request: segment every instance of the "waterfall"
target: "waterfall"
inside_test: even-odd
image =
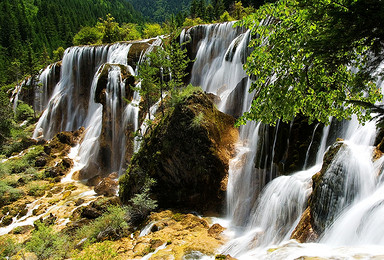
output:
[[[383,169],[384,158],[372,162],[373,145],[376,135],[375,120],[361,126],[354,116],[351,121],[337,122],[331,120],[330,125],[320,128],[318,123],[313,125],[313,132],[308,135],[309,140],[304,159],[304,170],[285,176],[279,176],[274,160],[277,153],[288,153],[280,151],[281,147],[277,147],[277,136],[280,132],[280,122],[274,130],[258,122],[249,122],[240,128],[240,139],[236,147],[237,153],[230,163],[227,191],[227,216],[230,220],[230,228],[235,235],[221,252],[240,259],[296,259],[302,255],[317,256],[339,256],[343,254],[333,246],[344,245],[384,244],[381,215],[384,211],[383,182],[382,177],[378,177]],[[219,109],[236,117],[249,109],[252,96],[248,91],[251,81],[242,69],[244,61],[249,52],[247,45],[250,33],[240,29],[233,29],[230,23],[194,27],[181,33],[181,42],[191,41],[193,46],[188,49],[191,56],[196,59],[192,69],[191,83],[202,87],[205,91],[213,93],[220,97]],[[328,146],[335,142],[336,137],[344,139],[343,145],[330,166],[329,175],[333,171],[332,167],[339,167],[346,177],[341,185],[344,192],[336,204],[339,211],[335,213],[336,218],[334,224],[327,227],[325,234],[319,241],[318,247],[327,248],[330,254],[313,250],[314,253],[307,253],[313,244],[299,244],[295,242],[288,242],[306,207],[308,198],[312,191],[312,176],[320,170],[324,154]],[[293,121],[288,128],[285,142],[288,148],[293,128]],[[274,252],[266,250],[271,246],[281,244],[281,249]],[[352,255],[367,250],[352,248],[347,250]],[[307,169],[311,156],[315,165]],[[316,132],[322,137],[314,144]],[[318,153],[311,155],[312,150]]]
[[[68,48],[65,52],[61,66],[60,79],[56,85],[43,113],[35,129],[33,137],[37,139],[51,139],[57,132],[78,130],[81,126],[86,129],[81,143],[72,149],[71,154],[75,162],[75,171],[82,170],[79,178],[89,178],[99,174],[107,174],[115,171],[121,174],[124,170],[126,164],[130,156],[126,154],[133,152],[133,145],[128,137],[133,136],[133,132],[139,129],[139,109],[140,95],[130,89],[135,83],[134,77],[137,71],[130,65],[136,65],[147,50],[158,44],[158,39],[147,40],[128,43],[119,43],[102,46],[80,46]],[[45,69],[41,76],[42,87],[45,88],[48,84],[49,78],[52,78],[52,67]],[[62,181],[67,181],[73,176],[71,174]],[[42,107],[44,103],[44,98],[39,99]],[[130,152],[125,149],[132,149]]]

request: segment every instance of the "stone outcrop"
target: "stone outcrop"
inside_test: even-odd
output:
[[[135,194],[140,192],[147,178],[155,179],[156,183],[151,191],[154,198],[158,200],[159,206],[164,208],[181,207],[193,210],[202,211],[206,210],[219,211],[222,205],[226,183],[226,177],[228,173],[228,162],[233,152],[234,144],[238,137],[238,131],[234,127],[235,119],[221,112],[216,109],[211,99],[205,93],[195,93],[176,105],[172,111],[168,111],[163,119],[153,128],[148,137],[144,139],[141,149],[133,159],[128,171],[120,180],[120,194],[122,201],[127,202]]]
[[[318,239],[318,234],[314,231],[311,222],[311,214],[309,206],[304,212],[301,217],[300,221],[293,232],[291,236],[291,239],[295,239],[302,243],[309,242],[314,242]]]
[[[313,190],[308,201],[308,206],[303,214],[299,223],[292,235],[291,238],[296,239],[301,242],[312,242],[324,232],[325,228],[331,224],[339,213],[353,198],[351,196],[349,199],[344,197],[345,189],[345,179],[347,175],[343,168],[343,163],[339,160],[335,160],[336,156],[341,149],[345,149],[346,145],[341,142],[337,142],[330,147],[324,156],[323,163],[321,170],[312,177],[313,184],[312,189]]]

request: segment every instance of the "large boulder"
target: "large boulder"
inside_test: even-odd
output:
[[[238,137],[238,132],[234,125],[234,118],[217,110],[209,96],[200,92],[186,98],[167,113],[143,141],[140,151],[135,155],[127,172],[120,180],[120,195],[123,202],[128,202],[133,195],[141,192],[147,178],[155,179],[156,183],[151,191],[151,195],[157,200],[160,207],[168,208],[177,207],[200,211],[208,210],[219,211],[222,206],[228,171],[228,163],[233,153],[235,143]]]
[[[346,182],[348,175],[343,157],[339,155],[348,152],[348,146],[342,142],[337,142],[331,146],[325,154],[323,160],[323,164],[321,170],[312,177],[312,192],[308,201],[308,206],[305,212],[304,212],[298,225],[293,233],[291,238],[297,239],[301,242],[310,242],[314,240],[323,233],[326,228],[331,225],[342,209],[349,205],[355,195],[346,191],[347,187]]]

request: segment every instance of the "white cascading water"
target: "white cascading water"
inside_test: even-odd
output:
[[[123,172],[125,167],[126,131],[128,124],[132,125],[134,132],[138,129],[139,106],[140,96],[137,92],[133,93],[132,102],[128,104],[124,99],[126,95],[125,83],[121,76],[121,68],[126,68],[131,75],[135,75],[134,69],[128,65],[127,57],[132,43],[118,43],[113,45],[99,46],[91,46],[73,47],[66,50],[63,59],[60,80],[55,88],[48,104],[36,127],[33,137],[49,139],[59,132],[75,130],[82,126],[85,128],[85,134],[82,142],[71,151],[70,157],[74,159],[75,163],[72,173],[81,169],[96,159],[100,146],[100,135],[102,131],[103,113],[108,120],[107,124],[108,136],[110,143],[110,154],[109,171]],[[99,77],[103,70],[107,71],[107,83],[105,91],[105,107],[95,101]],[[69,181],[73,174],[69,174],[63,181]],[[158,45],[160,40],[155,40],[152,45]]]
[[[259,142],[263,141],[260,130],[264,127],[261,123],[251,122],[240,128],[240,139],[237,145],[237,155],[230,163],[229,177],[227,191],[227,208],[230,221],[230,229],[234,235],[230,242],[222,249],[222,253],[241,259],[294,259],[303,256],[338,257],[350,257],[370,252],[368,256],[384,254],[384,248],[358,247],[337,248],[341,245],[384,245],[384,232],[382,216],[384,209],[384,181],[379,176],[383,168],[384,158],[372,163],[373,144],[376,134],[375,120],[362,127],[355,118],[353,120],[343,123],[343,127],[337,131],[337,137],[343,138],[345,146],[338,153],[331,165],[341,165],[346,173],[344,195],[339,200],[340,214],[334,225],[328,228],[318,243],[302,244],[289,240],[307,204],[307,200],[312,190],[312,176],[320,170],[324,153],[330,142],[330,126],[324,127],[321,141],[317,153],[315,166],[288,176],[282,176],[273,180],[274,173],[256,169],[254,165]],[[198,47],[191,77],[191,83],[219,96],[221,100],[219,107],[223,112],[233,112],[233,104],[241,108],[241,113],[248,110],[253,95],[248,93],[250,82],[242,68],[249,36],[249,33],[233,28],[231,23],[196,27],[183,32],[181,36],[182,42],[199,37],[196,32],[200,33],[200,41],[192,43]],[[231,93],[240,87],[242,94],[241,98],[234,99]],[[276,138],[271,145],[273,157]],[[311,147],[314,135],[313,133],[307,156]],[[267,249],[279,245],[271,251]],[[241,90],[241,84],[246,86]],[[274,171],[272,167],[267,171]]]
[[[44,69],[40,71],[38,78],[34,81],[34,97],[32,106],[35,112],[42,112],[45,108],[48,103],[51,93],[53,89],[52,89],[56,84],[56,77],[57,79],[56,70],[57,63],[53,63],[55,64],[51,64]],[[21,92],[26,88],[30,87],[31,83],[31,78],[28,78],[15,87],[12,94],[10,101],[13,105],[13,110],[15,111]]]

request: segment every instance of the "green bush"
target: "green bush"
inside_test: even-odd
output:
[[[141,192],[134,195],[130,201],[131,205],[129,209],[129,210],[131,217],[131,221],[132,221],[136,224],[144,220],[149,214],[149,213],[157,208],[157,201],[150,198],[150,191],[151,187],[157,182],[155,180],[151,178],[147,178],[145,181],[144,185]]]
[[[34,163],[36,160],[36,158],[44,152],[44,147],[40,145],[36,146],[35,146],[30,149],[29,150],[23,157],[23,159],[30,163]]]
[[[34,167],[30,167],[25,170],[26,180],[26,181],[30,181],[32,179],[36,180],[40,180],[45,179],[45,172],[43,171],[39,171],[35,168]]]
[[[87,247],[81,254],[77,255],[74,259],[77,260],[100,260],[113,259],[117,257],[118,253],[111,247],[112,243],[111,241],[103,241],[105,242],[97,243],[95,244]]]
[[[20,189],[14,188],[6,184],[6,182],[2,181],[0,181],[0,207],[8,204],[11,202],[15,201],[22,197],[24,195],[24,191],[23,191]]]
[[[18,159],[14,159],[9,161],[8,162],[10,173],[20,173],[25,171],[30,165],[26,160],[22,160],[24,159],[22,158]]]
[[[178,89],[174,89],[172,90],[171,101],[171,106],[175,106],[177,104],[181,102],[186,98],[190,96],[195,93],[199,93],[204,91],[200,88],[202,87],[196,87],[190,84],[185,87],[186,88]]]
[[[29,120],[33,118],[34,116],[34,111],[31,106],[30,106],[27,104],[20,101],[19,101],[17,106],[16,108],[15,117],[16,121],[21,122],[19,121]]]
[[[0,163],[0,177],[5,177],[3,176],[9,175],[10,171],[9,167],[7,163]]]
[[[12,239],[7,236],[3,236],[1,240],[0,238],[0,259],[8,259],[12,256],[16,254],[20,249],[20,245],[18,244]]]
[[[163,30],[159,24],[152,24],[146,23],[144,26],[143,33],[143,37],[146,38],[152,38],[163,34]]]
[[[200,127],[204,121],[204,114],[201,112],[193,118],[191,122],[190,127],[196,129]]]
[[[84,27],[74,36],[73,40],[73,44],[76,45],[86,45],[97,44],[101,44],[101,40],[103,36],[103,35],[97,28],[93,27]]]
[[[48,186],[47,184],[43,184],[40,182],[32,182],[27,185],[28,193],[28,195],[35,196],[35,197],[42,196],[45,194],[45,190],[47,190]]]
[[[25,195],[24,191],[20,189],[17,188],[13,188],[9,190],[9,195],[10,201],[15,201],[19,199],[20,198]]]
[[[102,232],[106,232],[109,230],[114,237],[108,237],[111,239],[117,239],[125,235],[126,231],[129,227],[128,222],[128,218],[127,209],[128,208],[114,205],[112,205],[107,208],[107,211],[103,215],[96,219],[88,225],[82,227],[77,233],[78,239],[82,239],[87,238],[87,244],[92,243],[98,240],[102,240],[106,237],[101,235]]]
[[[26,249],[36,254],[39,259],[61,259],[66,258],[73,247],[72,243],[70,243],[69,238],[65,235],[61,233],[54,232],[52,226],[47,226],[37,221],[35,221],[36,227],[35,231],[33,231],[31,239],[26,243]]]

